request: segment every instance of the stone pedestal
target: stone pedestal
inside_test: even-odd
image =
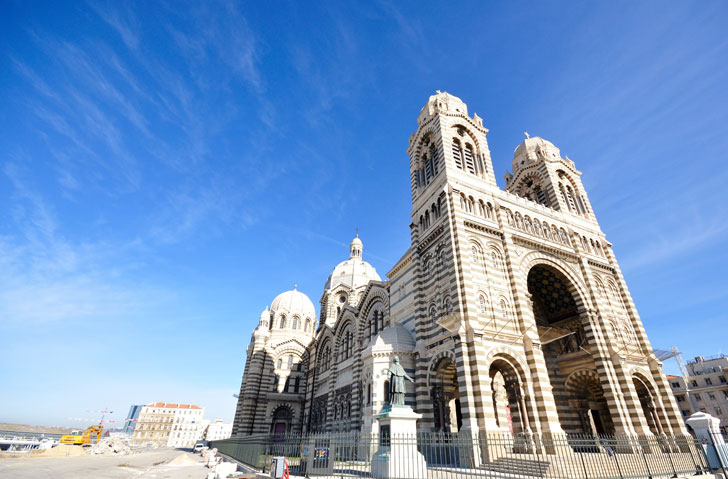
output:
[[[719,428],[720,423],[720,419],[714,417],[708,414],[701,412],[697,412],[688,417],[685,422],[693,429],[697,437],[709,444],[715,443],[717,445],[725,444],[725,442]]]
[[[423,416],[414,412],[410,406],[386,406],[381,413],[375,416],[379,426],[379,447],[372,460],[371,472],[373,477],[384,479],[392,478],[403,479],[418,479],[427,477],[427,466],[424,456],[417,450],[417,436],[416,421]]]
[[[698,412],[693,414],[685,421],[694,431],[696,436],[702,441],[710,467],[715,469],[725,467],[728,463],[728,447],[719,429],[720,419],[714,417],[706,413]]]

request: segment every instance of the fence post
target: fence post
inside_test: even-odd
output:
[[[696,476],[703,473],[703,469],[700,465],[699,467],[697,462],[695,462],[695,457],[693,454],[693,449],[695,449],[695,452],[698,456],[698,460],[700,460],[700,451],[703,447],[701,444],[699,448],[695,443],[696,439],[691,436],[689,437],[683,437],[690,453],[690,460],[693,461],[693,466],[695,466],[695,472],[694,476]],[[690,447],[690,443],[688,441],[693,441],[693,447]]]
[[[648,476],[649,479],[653,479],[646,457],[643,446],[638,439],[638,446],[639,446],[642,457],[647,470]]]
[[[581,460],[582,465],[584,472],[584,479],[589,479],[587,470],[584,459],[584,452],[575,451],[576,454],[578,454]]]
[[[614,453],[615,464],[616,464],[620,479],[624,479],[624,475],[622,473],[620,465],[618,459],[618,450],[615,444]],[[615,438],[615,443],[619,441]]]
[[[726,466],[724,463],[723,458],[721,452],[724,452],[718,450],[718,445],[714,439],[713,435],[715,435],[713,431],[707,430],[708,434],[707,434],[710,439],[710,441],[723,473],[724,478],[728,478],[728,474],[726,472]]]
[[[677,478],[678,477],[674,463],[672,457],[672,448],[669,447],[669,443],[668,445],[667,452],[668,456],[673,472],[673,478]]]

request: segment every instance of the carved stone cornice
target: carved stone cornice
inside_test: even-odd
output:
[[[437,237],[443,233],[444,229],[444,224],[441,223],[432,233],[422,240],[419,243],[417,247],[418,252],[420,252],[427,248]]]
[[[394,276],[412,261],[412,255],[408,255],[408,256],[394,266],[386,275],[390,278]]]
[[[578,255],[562,250],[561,249],[540,243],[529,238],[522,237],[517,234],[513,234],[512,236],[514,244],[525,246],[537,251],[545,253],[549,255],[554,256],[569,262],[574,263],[578,262]]]
[[[495,228],[490,227],[476,223],[471,221],[465,220],[463,225],[468,228],[469,228],[496,236],[502,238],[503,236],[503,232]]]
[[[590,266],[601,270],[612,274],[616,274],[614,268],[609,265],[597,262],[590,259],[588,259],[587,262]]]

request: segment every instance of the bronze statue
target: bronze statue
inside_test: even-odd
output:
[[[404,369],[399,362],[398,356],[394,356],[393,361],[387,371],[389,379],[389,404],[393,406],[401,406],[405,404],[405,396],[406,390],[404,380],[405,378],[414,384],[414,380],[408,376]]]

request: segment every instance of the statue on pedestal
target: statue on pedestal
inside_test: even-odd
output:
[[[400,362],[398,356],[394,355],[386,373],[389,380],[389,399],[382,409],[380,413],[374,416],[378,423],[378,428],[380,436],[379,446],[371,461],[371,471],[372,477],[383,479],[420,479],[428,476],[426,459],[417,448],[417,441],[411,441],[417,434],[416,420],[423,418],[421,414],[416,413],[411,407],[405,404],[405,379],[414,382],[412,378],[408,376]]]
[[[403,406],[405,403],[405,398],[406,390],[404,380],[405,378],[414,384],[414,380],[408,376],[404,369],[400,364],[398,356],[394,356],[393,362],[389,367],[387,371],[389,379],[389,404],[393,406]]]

